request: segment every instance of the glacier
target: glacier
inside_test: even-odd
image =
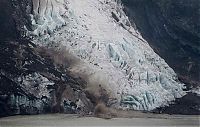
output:
[[[123,10],[123,6],[119,0],[32,0],[33,4],[33,14],[30,15],[33,30],[27,30],[27,36],[32,37],[32,40],[35,44],[45,46],[51,46],[60,45],[64,46],[74,55],[80,58],[81,62],[77,65],[74,65],[70,71],[84,74],[89,76],[89,82],[95,82],[103,85],[111,93],[112,97],[117,99],[118,101],[116,105],[117,108],[141,110],[149,110],[149,111],[161,106],[167,105],[176,98],[180,98],[186,94],[183,90],[185,84],[179,82],[176,74],[161,57],[156,54],[145,39],[139,33],[136,28],[132,27],[128,18]]]

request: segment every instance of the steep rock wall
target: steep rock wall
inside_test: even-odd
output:
[[[199,0],[190,0],[192,1],[182,0],[177,1],[171,0],[121,0],[125,6],[125,10],[130,19],[133,24],[136,24],[137,28],[140,32],[143,37],[147,40],[150,45],[159,55],[163,57],[170,66],[175,70],[179,77],[181,81],[185,82],[189,89],[193,87],[198,87],[199,85],[200,75],[199,71],[200,69],[200,65],[199,61],[200,57],[200,24],[199,25],[200,19],[200,4]]]

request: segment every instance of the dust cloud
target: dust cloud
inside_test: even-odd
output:
[[[50,48],[39,46],[41,47],[36,48],[37,53],[38,52],[44,57],[51,60],[56,67],[66,70],[68,74],[76,79],[81,79],[86,85],[84,86],[86,86],[83,90],[87,97],[93,105],[93,115],[103,118],[109,118],[113,116],[116,116],[116,111],[108,106],[109,99],[112,98],[112,92],[107,88],[108,84],[108,80],[102,72],[94,73],[91,68],[77,57],[70,52],[65,46],[60,45],[56,47],[48,47]],[[60,97],[56,97],[60,99],[59,104],[60,106],[61,99]],[[61,95],[66,93],[62,93],[61,92],[60,96],[63,96]]]

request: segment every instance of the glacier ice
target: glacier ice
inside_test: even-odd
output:
[[[53,33],[54,30],[57,29],[66,24],[65,20],[60,16],[64,14],[65,14],[66,10],[64,5],[64,1],[62,0],[32,0],[33,6],[33,14],[30,15],[32,23],[32,31],[28,34],[39,36],[37,35],[49,34]]]
[[[178,81],[175,72],[169,67],[165,61],[156,54],[142,37],[138,31],[130,25],[130,23],[127,17],[123,11],[123,6],[115,0],[33,0],[34,13],[32,15],[32,25],[36,27],[28,33],[34,33],[34,35],[43,35],[42,37],[38,36],[32,41],[39,45],[43,45],[47,46],[52,43],[57,43],[66,46],[72,53],[80,58],[85,63],[71,69],[75,71],[81,71],[90,75],[92,75],[93,80],[106,81],[107,88],[112,92],[113,97],[117,98],[119,103],[118,107],[135,109],[140,110],[151,110],[157,107],[169,104],[169,102],[177,98],[182,97],[185,93],[183,90],[184,85]],[[46,34],[45,31],[49,31]]]

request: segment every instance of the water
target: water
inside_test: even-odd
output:
[[[91,117],[78,117],[77,115],[61,114],[50,114],[46,115],[41,115],[21,116],[17,116],[5,117],[0,119],[0,127],[51,127],[56,127],[77,126],[188,126],[195,126],[199,127],[200,123],[199,122],[199,116],[168,116],[157,118],[159,117],[151,118],[144,117],[130,118],[120,118],[106,119]]]

